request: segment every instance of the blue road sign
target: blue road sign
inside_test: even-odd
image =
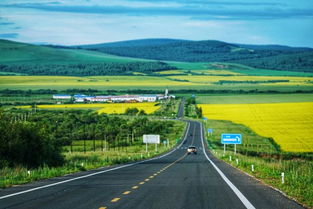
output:
[[[207,129],[208,133],[213,133],[213,129],[208,129],[208,131]]]
[[[242,135],[240,134],[222,134],[221,137],[221,143],[224,144],[241,144],[242,142]]]

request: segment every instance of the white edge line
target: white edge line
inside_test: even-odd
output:
[[[241,201],[247,209],[255,209],[255,208],[250,202],[237,188],[224,174],[213,162],[208,156],[206,153],[204,145],[203,130],[203,125],[204,124],[200,123],[201,131],[201,140],[203,148],[203,151],[205,155],[208,160],[220,175],[227,184],[233,191]]]
[[[23,191],[7,195],[3,196],[0,197],[0,200],[26,193],[27,193],[38,190],[54,186],[81,179],[104,173],[120,169],[132,166],[146,162],[158,159],[160,159],[169,155],[176,151],[176,148],[173,149],[173,150],[161,156],[146,160],[130,164],[128,164],[114,168],[112,168],[107,170],[101,171],[78,177],[50,184],[38,187]],[[182,144],[186,139],[187,134],[190,127],[190,123],[189,122],[185,133],[184,140],[176,147],[180,147]]]

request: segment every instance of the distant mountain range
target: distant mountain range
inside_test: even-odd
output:
[[[235,44],[212,40],[202,41],[195,41],[172,39],[142,39],[140,40],[136,40],[108,43],[88,45],[73,46],[73,48],[92,50],[109,54],[128,57],[150,59],[156,60],[194,62],[230,62],[244,64],[252,67],[278,70],[301,71],[313,72],[313,48],[283,46],[279,45],[255,45]]]

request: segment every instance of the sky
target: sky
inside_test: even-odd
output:
[[[273,44],[308,47],[313,47],[313,0],[0,0],[0,39],[6,39],[23,42],[39,44],[74,45],[102,43],[126,40],[153,38],[166,38],[196,40],[218,40],[231,43],[254,44]]]

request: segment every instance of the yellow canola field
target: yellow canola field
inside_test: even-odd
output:
[[[124,113],[127,108],[138,108],[139,110],[143,110],[148,114],[150,114],[154,112],[160,108],[160,106],[156,106],[154,105],[158,103],[115,103],[111,104],[105,104],[102,109],[98,110],[99,115],[100,114],[103,113],[112,114],[114,113],[119,114]]]
[[[62,108],[60,109],[66,108],[71,109],[75,108],[80,109],[100,109],[97,111],[100,115],[101,113],[114,114],[112,113],[119,114],[124,113],[127,108],[138,108],[139,110],[143,110],[148,114],[150,114],[154,112],[160,108],[160,106],[156,106],[154,105],[158,103],[150,103],[146,102],[148,103],[118,103],[90,104],[66,104],[46,105],[37,105],[37,108],[47,109],[51,109]],[[31,106],[22,106],[19,108],[31,108]]]
[[[223,120],[229,120],[237,123],[246,125],[261,136],[272,137],[281,147],[282,151],[295,152],[313,152],[313,102],[304,102],[302,103],[282,103],[260,104],[202,104],[197,106],[202,108],[204,116],[210,119]]]

